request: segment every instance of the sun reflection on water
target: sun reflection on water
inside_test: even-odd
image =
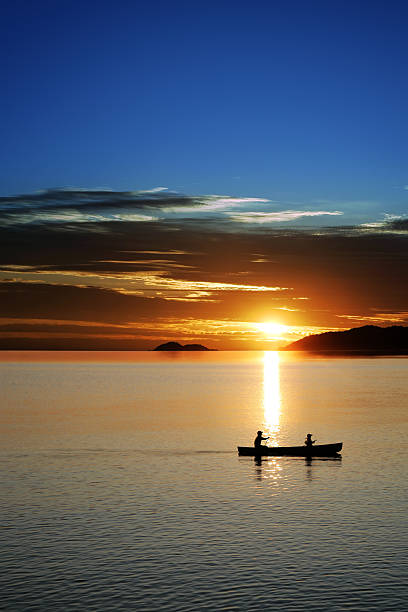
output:
[[[278,445],[278,435],[280,430],[279,421],[280,423],[281,406],[279,368],[279,354],[275,351],[264,351],[264,374],[263,383],[264,393],[263,397],[264,415],[264,425],[265,431],[269,438],[268,445],[273,446]]]
[[[269,484],[278,485],[282,477],[282,466],[279,458],[274,458],[269,457],[262,459],[263,458],[255,459],[255,476],[258,481],[269,480]]]

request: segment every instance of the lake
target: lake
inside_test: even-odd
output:
[[[257,352],[164,353],[146,352],[45,353],[4,352],[0,355],[1,400],[1,488],[2,542],[0,556],[2,602],[3,610],[147,610],[169,610],[404,611],[408,608],[407,470],[408,416],[408,358],[318,358],[295,353]],[[258,428],[276,445],[302,444],[308,432],[320,443],[344,442],[341,459],[267,458],[261,462],[237,455],[236,445],[252,445]]]

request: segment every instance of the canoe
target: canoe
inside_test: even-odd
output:
[[[342,450],[342,442],[338,443],[321,445],[314,445],[311,447],[307,447],[306,445],[289,447],[270,447],[266,446],[254,447],[255,446],[249,447],[238,446],[238,455],[243,456],[305,456],[309,457],[314,456],[334,456]]]

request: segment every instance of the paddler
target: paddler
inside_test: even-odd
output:
[[[262,431],[258,431],[257,434],[256,439],[255,437],[254,444],[255,448],[257,448],[261,446],[262,445],[262,441],[265,440],[269,439],[269,437],[263,437],[262,434],[263,433]]]
[[[313,434],[308,433],[305,440],[305,445],[308,447],[312,447],[312,446],[315,442],[316,441],[312,440],[312,436]]]

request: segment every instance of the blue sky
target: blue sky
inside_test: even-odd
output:
[[[110,188],[116,190],[150,189],[161,186],[184,194],[218,194],[269,199],[281,203],[284,208],[358,212],[359,220],[372,222],[387,214],[402,215],[406,210],[408,176],[407,161],[407,7],[402,1],[374,2],[163,2],[17,1],[3,7],[1,44],[3,93],[1,97],[2,145],[0,195],[20,194],[53,187]]]

